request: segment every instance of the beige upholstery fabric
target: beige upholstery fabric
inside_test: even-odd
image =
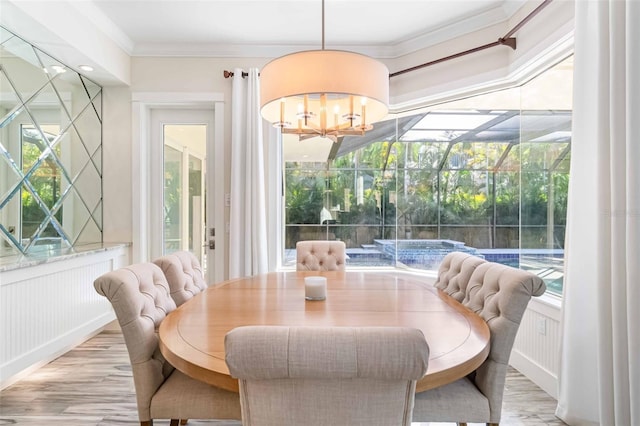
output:
[[[176,370],[165,360],[159,351],[157,329],[161,322],[176,306],[169,294],[169,288],[165,276],[157,265],[150,263],[132,265],[118,270],[106,273],[95,280],[94,285],[97,292],[110,300],[122,330],[132,367],[139,417],[141,423],[156,418],[186,419],[191,418],[214,419],[240,419],[240,411],[239,398],[237,394],[218,389],[188,377]]]
[[[426,374],[429,354],[429,348],[421,331],[409,328],[379,327],[358,328],[344,327],[314,327],[250,326],[236,328],[227,334],[225,341],[226,362],[233,377],[239,378],[243,426],[275,426],[290,425],[323,426],[330,425],[369,426],[410,425],[416,381]]]
[[[300,241],[296,243],[297,271],[303,271],[307,270],[318,271],[345,270],[345,266],[346,254],[345,243],[341,241],[330,241],[315,240],[311,241]]]
[[[499,423],[501,416],[502,403],[507,367],[512,347],[524,312],[531,297],[542,295],[546,289],[544,282],[538,276],[526,271],[491,262],[485,262],[478,265],[466,284],[460,283],[461,288],[466,288],[463,304],[478,314],[487,322],[491,333],[490,352],[486,361],[471,375],[447,386],[416,394],[414,412],[414,421],[452,422],[484,422]]]
[[[445,256],[439,267],[437,279],[434,286],[442,290],[460,302],[463,300],[466,292],[466,287],[472,274],[478,265],[487,262],[478,257],[462,252],[451,252]]]
[[[170,295],[178,306],[189,300],[195,295],[207,288],[206,284],[201,266],[197,258],[193,253],[186,251],[180,251],[158,258],[152,261],[162,269],[168,282],[170,290]]]

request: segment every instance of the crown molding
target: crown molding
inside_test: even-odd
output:
[[[553,37],[556,41],[545,40],[543,44],[545,48],[530,56],[497,71],[497,75],[480,83],[460,86],[454,89],[439,91],[435,94],[425,95],[414,93],[402,96],[403,100],[391,100],[389,107],[389,116],[401,116],[413,113],[432,106],[460,99],[461,96],[468,97],[520,86],[539,75],[546,70],[573,54],[574,42],[573,21],[563,26]]]
[[[491,26],[506,23],[522,6],[526,4],[528,0],[512,0],[500,4],[483,12],[470,15],[464,18],[444,23],[438,27],[398,42],[380,45],[371,45],[328,43],[326,49],[346,50],[381,59],[395,59],[458,37],[464,36]],[[317,43],[309,44],[237,44],[203,43],[199,44],[189,43],[141,43],[124,45],[117,41],[132,56],[148,57],[152,56],[171,57],[205,57],[254,58],[259,57],[272,58],[299,51],[319,49]],[[496,39],[503,35],[496,33]],[[113,31],[116,36],[118,31]]]
[[[468,16],[460,20],[446,22],[439,27],[402,42],[393,45],[387,55],[382,57],[393,59],[416,52],[422,49],[431,47],[438,44],[482,30],[491,26],[506,23],[509,19],[519,8],[515,8],[511,14],[507,14],[502,6],[498,6],[484,12]],[[517,2],[520,7],[526,2],[523,0],[518,0]],[[496,39],[501,36],[504,34],[496,34]]]
[[[135,46],[134,42],[108,17],[91,1],[66,0],[67,6],[74,8],[80,13],[106,36],[110,39],[130,56],[134,53]]]

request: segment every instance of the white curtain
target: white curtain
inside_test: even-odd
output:
[[[596,1],[576,0],[573,127],[565,264],[565,276],[562,324],[563,330],[557,415],[570,425],[640,426],[640,76],[640,1],[602,0]]]
[[[253,67],[246,78],[242,77],[243,69],[234,69],[232,90],[231,171],[230,227],[229,232],[229,278],[249,276],[267,272],[268,266],[266,217],[264,160],[262,130],[262,119],[260,115],[259,71]]]

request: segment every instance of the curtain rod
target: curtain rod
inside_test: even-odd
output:
[[[461,52],[445,57],[425,63],[412,67],[392,73],[390,73],[389,78],[393,77],[416,70],[463,56],[496,46],[505,45],[516,51],[516,38],[510,37],[549,4],[553,0],[545,0],[528,15],[514,27],[502,37],[495,42],[487,44]]]
[[[536,15],[553,0],[544,0],[541,4],[502,37],[495,42],[490,43],[445,57],[402,70],[389,74],[389,78],[413,71],[463,56],[496,46],[504,45],[516,50],[516,38],[511,36],[516,32]],[[234,76],[234,72],[226,70],[223,71],[224,78],[229,78]],[[241,76],[244,78],[248,76],[248,73],[243,71]]]
[[[224,78],[229,78],[234,76],[234,72],[232,71],[224,70],[223,74],[224,76]],[[248,76],[248,72],[243,71],[241,74],[242,78],[244,78]]]

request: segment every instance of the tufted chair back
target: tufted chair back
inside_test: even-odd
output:
[[[478,266],[486,261],[478,257],[462,252],[451,252],[444,257],[438,269],[438,276],[434,286],[442,290],[460,302],[462,301],[465,296],[467,286],[472,274]]]
[[[170,288],[170,294],[177,306],[179,306],[194,296],[202,291],[207,287],[201,266],[196,256],[192,253],[188,251],[178,251],[153,260],[153,263],[159,266],[164,273]]]
[[[132,265],[102,275],[93,282],[96,291],[107,298],[111,303],[121,327],[131,362],[140,419],[150,419],[150,401],[156,391],[173,371],[173,367],[165,361],[159,350],[157,330],[161,321],[177,307],[169,295],[169,286],[163,273],[158,266],[150,263]]]
[[[298,241],[296,245],[297,271],[320,271],[345,270],[346,252],[345,243],[342,241],[331,241],[314,240],[310,241]]]
[[[248,326],[235,328],[225,337],[225,357],[231,375],[239,379],[239,384],[243,426],[305,425],[309,426],[342,425],[384,426],[397,425],[407,426],[411,424],[416,381],[424,376],[428,367],[429,348],[422,332],[414,328],[391,327],[298,327],[276,326]]]
[[[476,266],[468,280],[461,303],[484,319],[490,330],[490,350],[487,358],[482,365],[467,377],[441,387],[418,393],[415,398],[414,421],[455,422],[462,424],[469,422],[496,424],[500,421],[504,388],[509,359],[519,326],[527,306],[532,296],[540,296],[545,292],[546,286],[541,278],[527,271],[492,262],[480,262]]]
[[[171,419],[171,425],[177,425],[180,419],[185,424],[187,419],[240,419],[240,401],[237,393],[226,391],[190,377],[175,369],[162,355],[159,348],[158,328],[160,324],[170,312],[176,309],[176,305],[169,294],[169,286],[162,270],[154,263],[142,263],[128,266],[102,275],[94,281],[95,290],[111,302],[121,328],[130,358],[135,388],[140,426],[153,426],[153,419]]]
[[[488,325],[491,333],[489,358],[475,371],[474,383],[488,399],[492,422],[498,422],[500,418],[508,362],[521,320],[532,296],[540,296],[546,291],[546,287],[542,279],[530,272],[496,263],[488,262],[478,266],[470,278],[465,296],[462,302],[466,307],[480,315]]]

